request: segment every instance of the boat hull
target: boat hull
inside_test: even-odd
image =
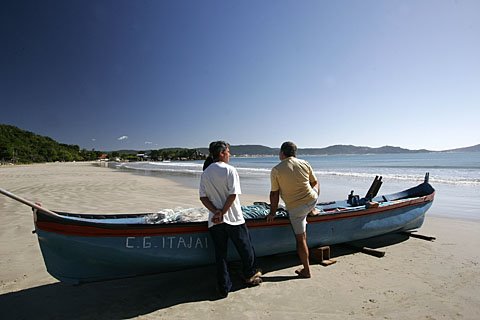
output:
[[[39,212],[35,212],[36,230],[40,246],[48,272],[61,281],[69,283],[80,283],[166,272],[213,264],[215,259],[213,243],[209,235],[206,223],[189,223],[182,225],[144,225],[140,226],[124,225],[111,226],[103,224],[98,225],[71,221],[58,221]],[[386,203],[377,208],[369,209],[336,210],[308,219],[307,235],[309,247],[335,244],[364,239],[384,234],[420,228],[425,218],[425,212],[432,206],[433,194],[398,203]],[[265,219],[246,220],[257,257],[295,251],[296,247],[295,240],[288,218],[278,218],[272,223],[267,223]],[[229,249],[230,259],[239,259],[233,247]]]

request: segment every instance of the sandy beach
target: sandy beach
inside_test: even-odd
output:
[[[224,300],[216,299],[213,267],[207,267],[165,274],[74,286],[62,284],[48,274],[45,268],[34,230],[31,210],[26,206],[0,194],[0,319],[124,319],[128,318],[149,319],[243,319],[477,319],[480,312],[480,222],[439,217],[434,212],[443,210],[434,205],[427,214],[426,222],[418,233],[436,237],[432,242],[401,235],[386,236],[369,243],[370,247],[379,247],[387,253],[381,259],[336,246],[331,249],[337,263],[328,267],[312,265],[313,279],[298,279],[293,272],[299,263],[295,253],[260,259],[259,263],[265,273],[264,282],[260,287],[244,288],[240,285]],[[161,209],[201,207],[198,197],[198,191],[161,177],[140,175],[93,165],[89,163],[55,163],[23,166],[0,166],[0,187],[54,210],[84,213],[100,213],[155,212]],[[267,201],[266,196],[244,194],[241,198],[242,204],[247,205],[255,201]]]

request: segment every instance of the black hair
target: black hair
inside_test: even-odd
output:
[[[217,141],[214,141],[210,143],[209,146],[208,151],[209,149],[209,154],[207,158],[205,160],[203,166],[203,170],[204,172],[206,168],[214,162],[212,154],[213,148],[216,142]]]
[[[209,155],[205,160],[203,166],[203,172],[210,164],[214,163],[213,157]]]

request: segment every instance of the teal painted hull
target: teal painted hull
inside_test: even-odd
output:
[[[36,231],[44,260],[49,273],[61,281],[71,283],[80,283],[166,272],[206,265],[214,264],[214,247],[208,231],[206,222],[165,224],[110,224],[108,219],[103,218],[100,222],[90,216],[91,222],[72,220],[68,215],[63,219],[35,211]],[[343,243],[390,233],[420,228],[424,220],[426,212],[433,203],[434,191],[432,187],[429,191],[401,200],[383,201],[378,208],[350,207],[343,201],[338,201],[334,205],[316,206],[323,210],[322,215],[308,218],[307,236],[310,247]],[[274,222],[269,224],[263,219],[246,219],[257,257],[295,251],[295,238],[287,218],[276,218]],[[237,259],[236,252],[232,247],[229,251],[232,259]]]

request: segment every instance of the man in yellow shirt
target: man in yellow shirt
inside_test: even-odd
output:
[[[318,213],[315,208],[320,190],[319,184],[314,174],[311,166],[307,161],[296,158],[297,146],[292,142],[284,142],[281,147],[279,155],[281,162],[271,170],[270,212],[267,218],[268,223],[274,220],[280,197],[281,196],[289,213],[289,218],[296,238],[297,248],[297,253],[304,267],[295,271],[300,277],[311,278],[309,263],[309,254],[306,235],[306,218],[309,213],[316,214]]]

